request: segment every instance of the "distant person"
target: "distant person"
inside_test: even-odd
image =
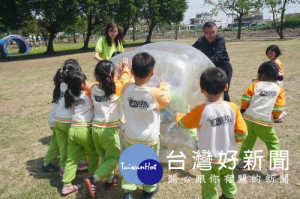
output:
[[[258,81],[253,82],[248,88],[242,96],[241,103],[241,111],[242,113],[248,128],[248,136],[242,145],[239,156],[240,160],[237,166],[242,169],[248,165],[250,166],[254,166],[253,162],[248,163],[245,152],[252,151],[257,139],[260,138],[266,145],[270,156],[270,152],[272,151],[280,153],[279,140],[273,127],[273,120],[279,118],[283,111],[285,106],[285,93],[282,87],[281,87],[275,82],[280,79],[278,67],[274,62],[268,61],[261,65],[258,70]],[[275,177],[282,174],[282,168],[273,168],[275,163],[276,155],[270,159],[270,164],[269,175]]]
[[[220,68],[226,72],[227,78],[228,90],[224,92],[224,100],[226,101],[230,101],[229,93],[229,89],[233,71],[227,51],[226,52],[225,40],[223,37],[217,34],[217,28],[215,23],[211,21],[204,23],[203,30],[204,36],[201,36],[192,46],[196,48],[206,55],[215,65],[216,67]]]
[[[282,78],[282,80],[278,80],[277,83],[281,86],[283,86],[283,65],[281,61],[277,58],[282,54],[281,51],[277,45],[271,45],[267,47],[266,51],[266,55],[269,59],[271,61],[275,62],[278,66],[279,72],[279,76],[281,76]]]
[[[281,51],[277,45],[271,45],[267,47],[266,51],[266,55],[269,59],[269,60],[274,62],[278,67],[279,73],[279,77],[277,81],[276,82],[278,85],[282,87],[283,85],[283,65],[281,61],[277,58],[281,55]],[[283,111],[278,118],[274,119],[274,122],[277,123],[281,122],[283,118],[287,116],[287,112]],[[256,81],[259,79],[257,78],[253,78],[252,81]]]
[[[121,33],[118,28],[117,24],[113,22],[108,23],[105,30],[105,36],[101,37],[98,41],[96,45],[95,50],[94,59],[98,61],[111,59],[112,56],[114,52],[118,51],[122,53],[123,52],[124,52],[123,44],[124,42],[123,37]]]

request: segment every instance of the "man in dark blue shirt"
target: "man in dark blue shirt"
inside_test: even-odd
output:
[[[204,24],[203,29],[204,36],[201,36],[192,46],[198,49],[208,57],[215,65],[215,66],[224,70],[227,76],[228,90],[224,92],[224,100],[226,101],[230,101],[229,92],[228,94],[231,79],[233,71],[227,51],[226,52],[225,40],[222,36],[218,35],[217,32],[216,24],[213,22],[209,21]]]

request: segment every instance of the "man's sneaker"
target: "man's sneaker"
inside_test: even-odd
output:
[[[143,191],[142,199],[151,199],[159,190],[159,185],[157,185],[156,189],[152,192],[147,192]]]
[[[88,168],[88,164],[87,160],[81,160],[78,165],[78,166],[77,170],[82,171],[87,169]]]
[[[64,174],[64,170],[61,166],[59,170],[59,175],[62,177]]]
[[[97,184],[94,180],[94,177],[92,176],[90,177],[85,179],[85,183],[87,186],[91,197],[94,199],[96,198]]]
[[[272,170],[269,170],[268,174],[273,177],[277,177],[281,175],[283,172],[281,168],[276,168]]]
[[[274,123],[278,123],[281,122],[282,119],[287,116],[287,113],[284,111],[283,111],[278,118],[274,119],[276,118],[273,119]]]
[[[63,187],[62,192],[63,195],[67,195],[73,192],[80,190],[82,187],[82,185],[80,184],[76,184],[78,185],[73,185],[69,187]]]
[[[47,172],[55,172],[59,171],[59,167],[56,166],[50,163],[46,165],[44,163],[42,166],[42,171]]]
[[[125,192],[124,197],[123,195],[123,199],[133,199],[132,192]]]
[[[105,184],[104,185],[104,189],[106,190],[110,190],[114,188],[116,185],[117,187],[119,177],[116,175],[114,175],[113,178],[112,182],[110,183],[106,180]]]
[[[252,167],[254,166],[254,162],[247,162],[240,160],[237,166],[240,170],[241,169],[248,168],[247,163],[251,165],[249,166]]]

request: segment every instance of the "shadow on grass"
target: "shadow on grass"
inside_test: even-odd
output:
[[[94,51],[94,48],[90,48],[86,50],[76,49],[78,50],[71,49],[73,50],[65,50],[53,53],[54,54],[45,54],[44,52],[39,54],[31,54],[27,55],[17,56],[8,57],[4,59],[0,59],[0,61],[4,62],[21,61],[26,60],[30,60],[46,58],[61,56],[70,55],[74,54],[85,53]]]
[[[31,176],[32,176],[36,179],[49,179],[50,184],[51,186],[56,188],[58,193],[62,195],[60,196],[63,196],[61,192],[63,186],[62,179],[58,172],[43,172],[41,167],[42,167],[43,162],[43,158],[40,158],[36,159],[27,161],[26,166],[27,171],[29,172]],[[88,177],[89,173],[88,175],[87,171],[77,171],[76,177],[74,181],[73,180],[73,184],[78,184],[83,183],[85,178]],[[56,161],[51,164],[53,164],[58,166],[58,158]],[[81,193],[77,193],[80,195],[81,195]],[[82,197],[80,198],[84,198],[86,197]]]
[[[48,172],[50,173],[43,172],[41,167],[43,163],[43,158],[40,158],[36,159],[27,161],[26,165],[26,169],[30,174],[32,176],[37,179],[49,179],[50,183],[51,186],[57,188],[57,190],[60,194],[62,188],[62,184],[61,180],[62,178],[60,177],[58,172]]]
[[[56,52],[52,54],[45,54],[45,52],[37,54],[28,54],[30,55],[25,54],[20,56],[14,56],[8,57],[4,59],[0,59],[0,62],[10,62],[17,61],[30,60],[53,57],[62,56],[75,54],[92,52],[96,49],[94,48],[89,48],[84,50],[83,49],[79,49],[63,50]],[[122,45],[126,48],[129,47],[136,47],[144,45],[146,43],[141,42],[139,43],[131,43]]]
[[[44,145],[50,146],[48,145],[50,145],[51,137],[52,135],[48,136],[47,136],[39,139],[39,143],[40,142]]]
[[[36,179],[49,179],[50,184],[51,186],[56,188],[58,193],[60,193],[62,197],[61,191],[63,186],[62,180],[62,177],[60,177],[58,172],[51,172],[47,173],[42,171],[41,166],[43,163],[43,158],[39,158],[37,159],[27,161],[26,166],[27,171]],[[98,184],[97,189],[97,198],[122,198],[124,194],[124,190],[121,187],[122,177],[118,169],[116,169],[114,174],[118,175],[119,179],[118,184],[114,189],[110,191],[105,191],[104,186],[105,180],[101,180]],[[80,184],[84,185],[82,189],[75,193],[71,193],[70,195],[76,194],[76,198],[80,198],[79,199],[85,198],[89,198],[89,192],[84,182],[84,179],[88,177],[91,174],[89,174],[85,171],[78,171],[75,180],[71,183],[74,184]],[[137,190],[133,192],[133,197],[136,198],[140,198],[143,192],[142,188],[141,186],[137,186]],[[58,165],[58,161],[54,161],[56,162],[52,164]]]

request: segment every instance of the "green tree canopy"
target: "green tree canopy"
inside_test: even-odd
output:
[[[216,14],[220,11],[222,11],[228,15],[234,15],[237,17],[238,23],[238,31],[237,38],[239,39],[241,38],[241,34],[242,20],[243,16],[248,15],[250,11],[256,11],[262,7],[262,0],[205,0],[205,3],[209,4],[214,6],[212,12]]]
[[[64,31],[65,27],[72,24],[76,23],[77,17],[79,14],[79,0],[56,1],[58,0],[32,0],[32,7],[34,14],[35,12],[35,17],[39,19],[39,25],[45,28],[49,32],[49,37],[47,49],[46,53],[49,54],[54,53],[53,42],[55,37],[58,32]]]

